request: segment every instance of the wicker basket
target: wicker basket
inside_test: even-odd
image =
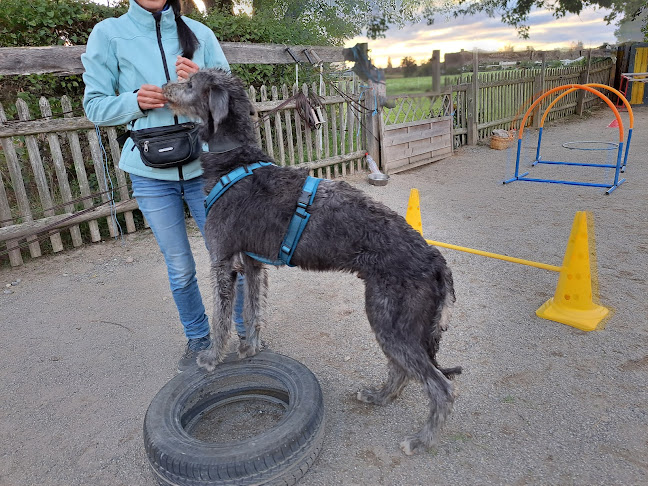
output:
[[[512,145],[514,138],[515,134],[515,130],[510,130],[508,133],[508,137],[502,137],[495,134],[491,134],[490,144],[490,148],[498,150],[504,150],[508,148]]]

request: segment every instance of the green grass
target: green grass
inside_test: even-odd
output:
[[[402,77],[388,78],[386,80],[386,86],[387,96],[392,95],[411,94],[424,93],[432,91],[432,76],[423,76],[421,77],[412,77],[406,78]],[[456,80],[457,76],[441,76],[441,85],[446,86],[448,78],[452,78]]]
[[[393,78],[388,78],[386,81],[386,85],[387,95],[422,93],[432,90],[432,77],[427,77]]]

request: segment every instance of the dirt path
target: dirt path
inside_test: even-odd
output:
[[[645,484],[648,473],[648,303],[645,277],[648,261],[648,109],[637,109],[626,182],[609,197],[597,188],[520,182],[500,184],[513,170],[512,154],[479,147],[461,149],[452,158],[394,177],[385,188],[369,186],[360,175],[348,179],[404,216],[411,187],[420,190],[424,234],[428,238],[560,266],[576,210],[590,210],[594,216],[601,302],[615,311],[604,329],[588,333],[536,317],[534,311],[555,292],[556,273],[442,249],[455,275],[457,303],[452,324],[441,345],[440,362],[447,366],[463,365],[464,373],[457,381],[459,396],[436,450],[413,458],[402,456],[397,442],[420,426],[428,408],[418,384],[408,385],[401,399],[381,409],[355,402],[356,389],[383,380],[386,365],[365,320],[362,281],[350,275],[305,273],[295,269],[272,269],[269,325],[264,337],[274,351],[299,359],[315,373],[323,388],[327,417],[325,445],[317,462],[300,484],[315,486],[341,485],[514,484]],[[17,269],[0,269],[0,285],[16,282],[11,293],[0,293],[0,313],[4,335],[0,343],[0,485],[154,485],[142,443],[142,421],[151,398],[173,376],[184,342],[166,280],[164,265],[150,232],[145,232],[35,261]],[[606,162],[607,152],[564,150],[563,142],[617,139],[610,112],[602,109],[589,118],[546,127],[544,137],[545,156]],[[530,168],[543,177],[608,179],[613,175],[601,168],[573,169],[564,166]],[[203,292],[209,308],[207,257],[200,236],[195,236]],[[525,142],[525,158],[531,156],[535,146],[533,140]]]

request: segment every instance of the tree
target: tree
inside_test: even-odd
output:
[[[400,65],[403,71],[404,77],[413,77],[416,75],[418,67],[415,61],[412,57],[406,56],[401,61]]]

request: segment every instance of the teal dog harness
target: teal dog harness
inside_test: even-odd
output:
[[[263,263],[278,266],[283,265],[294,266],[289,263],[311,215],[308,210],[314,199],[318,186],[322,179],[307,176],[294,213],[289,223],[288,228],[281,245],[278,258],[274,260],[248,252],[244,252],[249,256]],[[275,165],[268,162],[257,162],[236,169],[222,177],[206,197],[205,201],[206,215],[219,197],[227,190],[240,180],[252,174],[254,170],[270,165]]]

